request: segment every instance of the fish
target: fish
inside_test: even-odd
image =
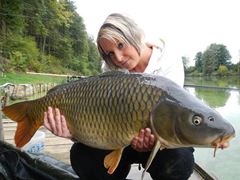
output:
[[[98,75],[87,77],[57,86],[49,90],[45,96],[35,100],[25,101],[6,106],[2,109],[3,113],[12,120],[17,122],[17,128],[15,134],[15,143],[17,147],[22,147],[30,140],[39,127],[43,125],[43,116],[48,107],[58,108],[62,114],[66,117],[68,127],[74,139],[93,148],[112,150],[104,159],[104,165],[109,174],[113,173],[117,167],[121,157],[124,148],[130,144],[132,140],[139,132],[143,128],[150,127],[156,138],[156,142],[148,160],[144,173],[150,165],[159,149],[186,147],[227,148],[231,139],[235,136],[235,132],[234,127],[215,110],[190,93],[185,89],[166,77],[142,73],[109,72]]]

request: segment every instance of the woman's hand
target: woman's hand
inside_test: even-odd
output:
[[[140,152],[143,152],[152,150],[153,147],[155,143],[155,137],[152,133],[151,135],[151,129],[149,128],[144,128],[146,129],[141,129],[138,135],[134,137],[131,143],[132,148]]]
[[[48,107],[48,111],[46,112],[44,112],[44,126],[55,135],[61,137],[71,139],[72,137],[72,136],[67,126],[65,117],[62,115],[60,113],[59,109],[57,108],[54,109],[50,107]]]

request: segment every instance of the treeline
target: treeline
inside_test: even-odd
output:
[[[0,0],[0,71],[31,71],[40,72],[63,73],[75,73],[85,75],[92,75],[100,72],[100,57],[93,38],[88,36],[82,17],[77,14],[76,9],[73,2],[68,0],[4,0]]]
[[[238,63],[234,65],[231,61],[231,56],[226,46],[222,44],[220,44],[212,43],[204,52],[200,52],[196,53],[194,60],[195,61],[195,65],[184,69],[187,75],[196,76],[210,76],[212,75],[217,76],[236,75],[240,75],[240,58]],[[182,57],[182,58],[186,68],[187,67],[186,65],[188,61],[188,57]]]

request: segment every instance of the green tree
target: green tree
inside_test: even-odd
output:
[[[214,44],[216,43],[212,44],[205,50],[205,51],[202,56],[203,67],[203,71],[204,75],[210,75],[214,72],[218,70],[219,66],[222,65],[228,66],[232,63],[230,63],[231,56],[225,45],[219,44]]]
[[[26,35],[35,37],[36,42],[40,50],[40,52],[44,54],[46,42],[46,38],[48,34],[48,30],[46,26],[46,25],[48,10],[45,2],[43,1],[45,0],[32,0],[27,2],[23,1],[24,5],[24,14],[27,18],[25,19],[26,25],[26,29],[25,33]]]
[[[92,69],[92,73],[90,74],[94,75],[99,73],[100,71],[101,73],[101,58],[98,50],[95,43],[94,42],[93,38],[89,37],[88,40],[89,49],[88,56],[89,69]]]
[[[22,13],[23,13],[23,5],[21,0],[13,0],[15,1],[9,0],[0,0],[0,13],[1,11],[0,18],[0,25],[1,23],[0,35],[6,35],[10,32],[18,34],[22,34],[25,26],[24,19],[25,18]]]
[[[80,56],[84,54],[86,56],[87,56],[88,50],[88,37],[85,26],[83,23],[83,20],[76,12],[72,18],[72,22],[71,25],[69,29],[70,36],[74,41],[72,45],[74,56]]]
[[[228,74],[228,70],[227,66],[223,65],[220,65],[218,69],[218,74],[222,76],[224,76]]]
[[[198,72],[202,72],[202,68],[203,64],[202,59],[202,54],[203,56],[202,52],[198,52],[195,57],[194,59],[195,63],[195,67]]]
[[[215,67],[214,61],[215,61],[214,57],[214,53],[211,49],[207,49],[203,54],[202,58],[203,62],[203,71],[204,75],[211,75],[217,67]]]
[[[233,65],[233,72],[235,72],[240,75],[240,62],[238,62],[238,63]]]

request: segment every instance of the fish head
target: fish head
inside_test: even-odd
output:
[[[229,146],[229,142],[235,135],[235,131],[232,125],[226,120],[214,109],[210,107],[206,104],[182,88],[177,89],[178,93],[170,91],[172,92],[165,93],[158,103],[155,107],[151,114],[150,123],[154,133],[163,146],[167,148],[188,147],[200,147],[225,148]]]

